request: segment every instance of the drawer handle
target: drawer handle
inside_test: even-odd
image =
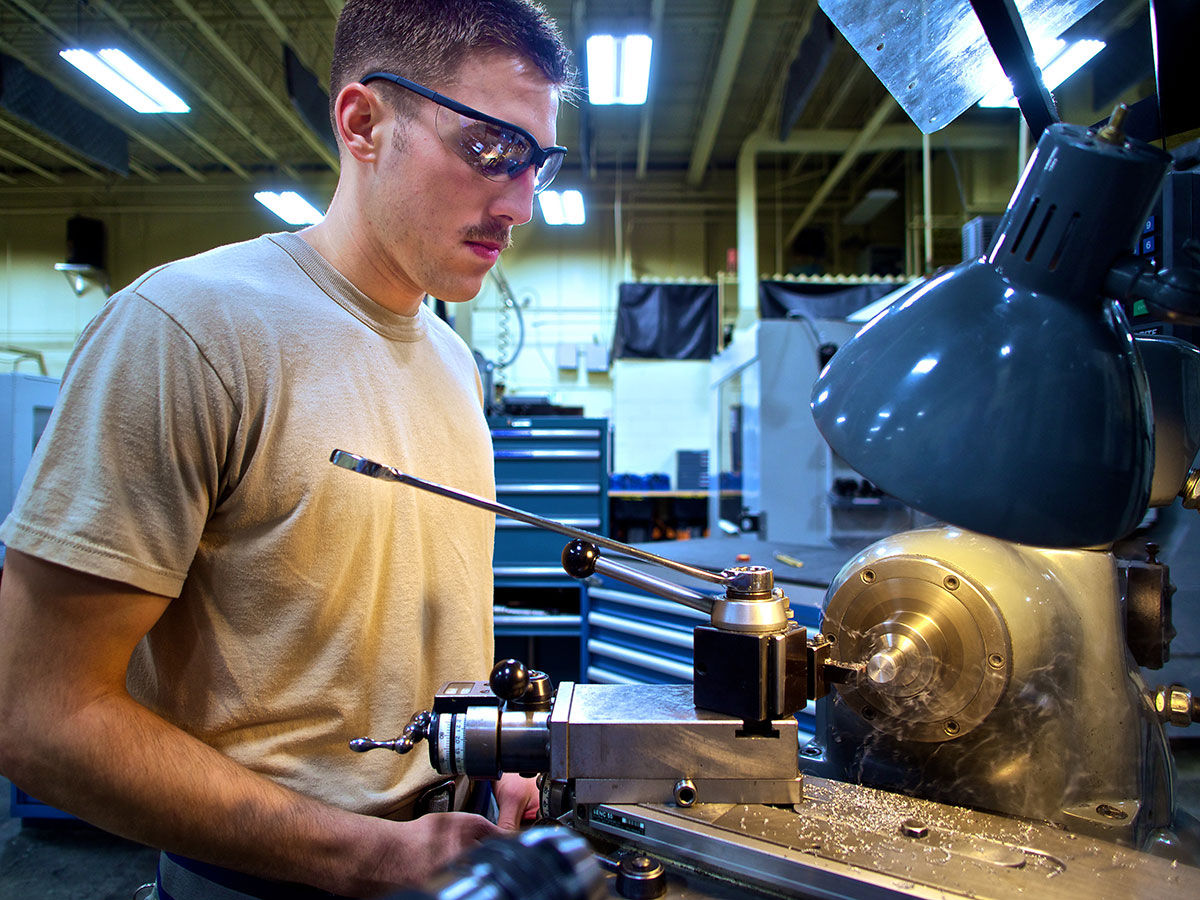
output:
[[[592,460],[599,459],[600,450],[566,450],[533,449],[529,450],[494,450],[494,459],[585,459]]]

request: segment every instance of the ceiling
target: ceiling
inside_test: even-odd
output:
[[[339,0],[0,0],[0,53],[9,56],[128,135],[129,175],[117,175],[0,107],[0,208],[34,208],[94,197],[97,203],[201,203],[223,191],[296,184],[310,188],[325,202],[335,180],[336,153],[301,117],[288,97],[282,49],[287,45],[327,90],[331,38]],[[657,37],[650,101],[645,107],[591,107],[583,101],[563,109],[558,140],[572,149],[560,181],[593,186],[612,200],[618,182],[650,210],[658,202],[729,213],[733,209],[737,157],[748,135],[760,131],[780,139],[780,110],[790,69],[803,40],[829,25],[813,0],[561,0],[545,3],[579,58],[586,33],[609,28],[647,31]],[[773,188],[793,209],[811,217],[845,209],[870,188],[903,180],[905,149],[920,148],[920,134],[836,29],[831,29],[827,62],[817,74],[798,72],[792,87],[809,87],[808,98],[788,134],[794,151],[784,161],[770,160]],[[71,46],[120,46],[169,83],[192,107],[187,115],[142,115],[127,109],[59,58],[58,50]],[[998,132],[985,128],[964,140],[985,146]],[[1106,0],[1122,9],[1146,5]]]

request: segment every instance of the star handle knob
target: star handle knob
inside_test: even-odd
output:
[[[388,749],[400,754],[406,754],[421,740],[429,737],[432,732],[434,716],[431,710],[426,710],[414,714],[399,737],[388,741],[378,741],[365,737],[352,739],[348,744],[352,751],[360,753],[375,749]]]

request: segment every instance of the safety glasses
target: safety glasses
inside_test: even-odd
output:
[[[482,176],[494,181],[503,181],[515,178],[532,166],[536,172],[535,193],[541,191],[551,183],[561,167],[567,148],[559,146],[542,148],[531,134],[518,126],[487,115],[405,78],[391,73],[379,71],[370,73],[359,80],[363,84],[380,79],[396,84],[432,101],[439,106],[435,119],[437,133],[444,144]]]

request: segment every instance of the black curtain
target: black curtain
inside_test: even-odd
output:
[[[656,284],[622,283],[620,288],[613,347],[613,358],[676,359],[710,359],[717,351],[718,327],[718,300],[716,284]]]
[[[886,294],[898,289],[901,285],[889,283],[876,283],[849,285],[772,281],[762,281],[759,286],[759,310],[761,319],[774,319],[794,317],[837,319],[843,318],[875,301]]]

